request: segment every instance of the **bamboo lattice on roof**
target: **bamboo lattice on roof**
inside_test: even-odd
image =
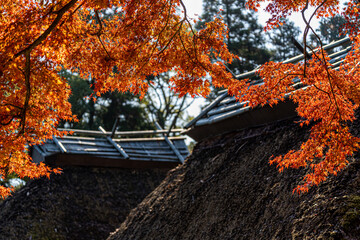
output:
[[[221,134],[227,132],[244,129],[244,128],[253,127],[280,120],[291,118],[296,116],[295,110],[296,106],[292,101],[286,100],[273,107],[268,106],[252,108],[252,109],[246,106],[246,102],[237,102],[235,98],[227,94],[227,89],[219,92],[220,94],[214,101],[204,108],[202,112],[186,125],[185,128],[187,129],[185,133],[197,141],[207,137]],[[347,53],[351,51],[352,47],[347,47],[329,55],[332,66],[335,69],[340,66]],[[350,42],[350,38],[346,37],[338,41],[328,44],[323,47],[324,50],[330,50]],[[240,80],[248,78],[252,78],[256,76],[257,69],[252,71],[237,75],[236,78]],[[295,63],[304,60],[304,54],[299,55],[284,61],[283,63]],[[295,78],[293,88],[298,89],[306,87]],[[257,85],[262,84],[261,80],[254,80],[252,84]]]
[[[184,141],[186,137],[169,137],[165,136],[151,137],[138,137],[141,135],[154,135],[165,134],[169,130],[154,130],[130,132],[115,132],[115,136],[126,136],[127,138],[111,138],[111,132],[64,129],[61,130],[73,132],[76,136],[67,136],[62,138],[56,137],[41,145],[33,147],[32,152],[32,156],[35,162],[40,162],[44,161],[50,164],[58,166],[74,165],[108,167],[141,168],[164,167],[168,168],[173,167],[181,163],[190,154]],[[183,129],[173,129],[171,133],[180,133]],[[138,136],[135,138],[129,138],[130,136]]]

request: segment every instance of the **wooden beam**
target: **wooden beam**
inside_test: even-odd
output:
[[[114,138],[114,137],[118,123],[119,119],[119,115],[116,119],[112,129],[111,136],[109,137],[113,138]]]
[[[189,128],[193,126],[196,122],[210,111],[214,107],[220,102],[228,96],[227,91],[225,92],[214,100],[213,102],[203,109],[203,111],[196,117],[187,124],[186,123],[185,128]]]
[[[155,155],[139,154],[134,153],[130,154],[132,160],[133,157],[146,158],[148,157],[149,158],[153,159],[155,161],[158,159],[171,160],[175,160],[179,159],[177,157],[172,155],[173,156],[159,155]]]
[[[55,143],[62,153],[66,153],[68,151],[66,149],[60,141],[54,136],[53,135],[53,139],[54,143]]]
[[[169,131],[165,130],[144,130],[140,131],[116,131],[114,132],[114,136],[130,136],[149,135],[153,135],[166,133]],[[112,134],[112,132],[106,132],[90,130],[74,129],[68,129],[60,128],[57,130],[64,131],[68,131],[72,132],[76,134],[83,135],[102,136],[106,135],[107,136],[111,136]],[[171,133],[179,133],[185,130],[183,129],[173,129],[172,128]]]
[[[292,36],[291,39],[291,41],[300,52],[301,53],[306,55],[307,59],[310,59],[311,57],[311,55],[306,51],[305,50],[303,46]]]
[[[121,142],[134,142],[151,141],[160,141],[164,140],[164,137],[157,137],[153,138],[131,138],[115,139],[116,141]],[[96,139],[93,137],[87,137],[69,136],[64,136],[63,139],[75,139],[75,140],[80,138],[85,141],[85,140],[89,141]],[[171,140],[183,140],[187,138],[182,136],[180,137],[167,137]],[[166,133],[165,131],[164,133]],[[102,136],[104,136],[103,134]],[[105,139],[104,140],[105,142]]]
[[[106,137],[109,142],[116,148],[125,159],[128,159],[129,157],[125,151],[124,151],[120,145],[115,142],[114,142],[112,138],[108,136],[106,136]],[[101,131],[106,135],[106,131],[100,126],[99,127],[100,131]]]
[[[323,50],[328,50],[339,46],[346,43],[350,42],[350,38],[348,37],[346,37],[344,38],[326,45],[323,48]],[[254,77],[256,74],[257,69],[249,72],[243,73],[236,76],[237,79],[240,80],[242,79]],[[296,56],[287,60],[283,61],[284,64],[298,62],[304,59],[304,54],[303,54]],[[315,52],[319,51],[319,49],[316,49]],[[311,54],[311,52],[308,52],[308,54]]]
[[[44,161],[46,156],[43,152],[39,147],[40,146],[34,145],[36,146],[32,146],[31,156],[32,158],[35,163],[39,163]]]
[[[165,140],[170,147],[174,152],[182,164],[184,163],[184,159],[183,157],[176,148],[166,135],[167,134],[163,134],[163,135],[165,139]],[[162,130],[161,126],[156,122],[155,123],[155,124],[158,129],[158,130]]]

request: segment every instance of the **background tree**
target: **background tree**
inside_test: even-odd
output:
[[[196,27],[198,29],[204,27],[206,22],[210,22],[219,11],[221,9],[220,13],[223,17],[224,22],[228,28],[228,34],[225,41],[228,47],[229,51],[238,56],[240,58],[233,61],[234,62],[227,66],[236,74],[242,73],[253,69],[257,66],[266,62],[270,59],[271,55],[265,46],[265,35],[262,26],[257,23],[257,14],[253,11],[247,10],[245,5],[246,1],[244,0],[203,0],[203,13]]]
[[[84,80],[77,75],[64,70],[60,75],[66,78],[71,88],[72,92],[69,99],[72,107],[72,112],[77,116],[78,122],[70,122],[71,128],[82,129],[90,129],[97,130],[99,126],[101,126],[108,130],[112,129],[114,123],[117,117],[120,116],[117,127],[119,131],[152,129],[153,125],[150,120],[144,106],[139,103],[139,97],[127,92],[123,93],[117,91],[104,93],[99,96],[95,96],[96,102],[90,97],[93,92],[91,88],[92,80]],[[63,128],[64,123],[60,124]]]
[[[205,26],[207,22],[211,22],[219,12],[223,18],[223,22],[228,26],[228,33],[226,36],[225,42],[230,52],[239,57],[231,63],[227,64],[227,68],[235,75],[249,71],[266,62],[270,59],[271,53],[265,46],[265,35],[262,26],[258,24],[256,12],[246,8],[246,0],[203,0],[203,12],[201,17],[201,21],[197,22],[196,27],[197,29],[201,29]],[[210,102],[214,100],[218,96],[218,92],[224,88],[213,88],[206,100]],[[212,61],[218,61],[215,57]]]
[[[273,56],[271,58],[272,61],[283,61],[289,58],[300,54],[300,51],[295,46],[292,41],[292,37],[298,41],[301,32],[299,27],[295,26],[294,22],[290,21],[286,19],[282,25],[268,32],[268,36],[269,36],[272,47]]]
[[[344,37],[346,35],[343,31],[346,21],[344,17],[340,15],[335,15],[335,16],[328,18],[323,18],[320,20],[320,24],[318,29],[316,31],[320,34],[322,41],[326,44],[340,39]]]
[[[346,20],[344,16],[340,15],[336,15],[328,18],[322,18],[319,23],[319,27],[315,30],[316,34],[311,32],[310,37],[311,45],[315,46],[319,44],[319,40],[318,38],[319,36],[323,44],[327,44],[333,41],[336,41],[346,36],[345,29]],[[330,52],[332,52],[337,49],[334,49]],[[349,46],[349,44],[346,45]]]
[[[72,106],[72,111],[78,118],[80,122],[71,123],[72,128],[95,129],[102,125],[106,129],[111,129],[118,116],[117,130],[142,130],[155,128],[154,121],[158,122],[162,128],[175,127],[177,122],[184,116],[184,110],[189,106],[188,101],[188,95],[179,99],[178,95],[171,91],[170,77],[169,72],[161,74],[155,77],[151,76],[148,77],[149,81],[150,91],[146,93],[144,99],[139,100],[139,96],[136,96],[128,92],[122,93],[117,91],[104,93],[100,97],[94,96],[97,101],[91,101],[89,97],[93,92],[92,85],[94,80],[82,80],[77,74],[73,74],[68,71],[62,71],[62,75],[69,81],[72,91],[69,101]],[[104,19],[110,20],[114,18],[115,9],[107,9],[99,11]],[[89,19],[93,19],[90,14]]]
[[[152,122],[157,121],[162,128],[173,128],[178,127],[177,123],[181,120],[184,120],[185,114],[185,110],[190,106],[193,101],[187,94],[179,98],[179,94],[174,93],[171,89],[172,85],[170,81],[171,77],[170,71],[166,73],[157,76],[153,76],[148,78],[149,84],[149,90],[142,101]]]
[[[105,111],[102,111],[99,117],[100,118],[105,129],[112,129],[114,123],[117,117],[119,117],[117,125],[117,131],[127,131],[146,130],[155,129],[153,123],[149,117],[144,105],[139,102],[139,97],[132,94],[128,92],[123,93],[116,91],[114,92],[109,92],[103,95],[102,94],[102,99],[108,102],[105,107]]]

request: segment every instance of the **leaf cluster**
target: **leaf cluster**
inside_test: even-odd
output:
[[[305,20],[308,24],[303,37],[304,51],[309,51],[311,55],[304,53],[305,57],[304,61],[297,63],[268,62],[259,69],[258,74],[264,80],[262,85],[251,85],[247,81],[243,81],[236,85],[230,87],[230,92],[236,96],[240,101],[247,101],[251,107],[268,104],[273,105],[288,98],[298,104],[297,113],[301,118],[300,125],[313,123],[309,139],[301,145],[300,149],[291,151],[282,156],[273,157],[269,162],[277,165],[281,172],[286,168],[292,168],[307,167],[311,169],[310,173],[304,176],[303,183],[293,191],[303,192],[325,180],[331,175],[335,175],[348,165],[348,158],[359,149],[359,139],[350,133],[348,124],[355,119],[355,110],[359,108],[360,92],[359,64],[360,50],[360,38],[353,27],[359,22],[357,10],[360,4],[352,0],[344,9],[340,10],[339,1],[279,1],[275,0],[270,2],[266,9],[272,14],[272,18],[268,21],[267,29],[281,25],[284,17],[295,11],[301,11]],[[347,18],[349,22],[345,23],[344,29],[349,33],[352,41],[352,49],[341,62],[340,67],[334,68],[327,53],[321,48],[322,41],[310,25],[311,17],[335,16],[339,14],[351,14]],[[320,47],[315,49],[308,45],[305,38],[310,31],[317,37]],[[317,7],[309,19],[306,19],[304,13],[308,6],[313,6]],[[256,9],[260,1],[247,1],[250,7]],[[294,82],[297,78],[303,87],[295,89]]]
[[[51,169],[42,163],[34,164],[28,154],[30,146],[41,143],[55,135],[61,137],[64,133],[55,130],[60,121],[77,121],[72,112],[69,100],[71,90],[66,80],[57,73],[64,67],[84,79],[91,79],[90,85],[94,92],[91,98],[96,99],[109,91],[128,92],[138,95],[144,96],[148,88],[147,76],[156,76],[171,70],[177,72],[169,80],[173,89],[181,96],[186,94],[206,96],[209,92],[209,81],[204,78],[210,74],[217,86],[224,86],[235,81],[222,63],[212,64],[209,54],[211,52],[217,57],[231,62],[233,56],[227,49],[223,39],[227,29],[220,19],[216,19],[199,32],[194,31],[181,0],[127,0],[123,1],[107,0],[56,0],[52,1],[42,0],[0,0],[0,11],[0,175],[5,177],[15,172],[21,178],[47,176],[52,172],[58,173],[60,169]],[[0,196],[9,195],[10,189],[0,186]]]

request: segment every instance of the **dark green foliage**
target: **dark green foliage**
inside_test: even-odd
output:
[[[291,39],[293,38],[297,40],[300,34],[301,33],[300,28],[295,26],[294,22],[287,20],[286,20],[283,25],[279,26],[281,27],[276,28],[269,32],[269,36],[274,49],[273,52],[274,53],[271,59],[273,61],[283,61],[289,58],[300,54],[300,50],[296,48]]]
[[[89,114],[94,111],[93,103],[91,103],[89,99],[85,98],[91,95],[92,91],[90,87],[90,81],[82,79],[80,77],[65,70],[64,70],[59,74],[63,77],[66,78],[71,88],[72,93],[69,100],[72,106],[72,113],[77,116],[79,122],[75,123],[71,123],[72,128],[85,128],[89,125],[85,118],[86,114]]]
[[[117,115],[118,117],[119,115],[118,130],[129,131],[153,129],[153,124],[148,117],[144,106],[139,103],[139,97],[133,95],[129,93],[109,92],[102,96],[109,104],[105,109],[100,116],[103,122],[104,129],[111,130]]]
[[[200,21],[196,27],[197,29],[201,29],[205,23],[211,21],[221,8],[223,10],[221,14],[224,18],[224,20],[228,27],[229,31],[227,39],[227,45],[230,51],[240,57],[240,60],[236,60],[228,67],[236,74],[242,73],[253,69],[258,65],[267,62],[270,58],[270,52],[265,47],[265,40],[262,26],[257,23],[257,17],[254,12],[245,9],[245,0],[203,0],[203,10],[202,21]]]
[[[96,102],[91,98],[89,97],[93,92],[91,88],[92,80],[85,80],[74,74],[64,70],[60,74],[67,79],[71,87],[72,92],[69,101],[72,105],[73,114],[77,115],[79,122],[71,123],[71,128],[82,129],[90,129],[97,130],[100,125],[107,130],[111,130],[115,121],[116,117],[120,116],[117,130],[136,130],[153,129],[152,125],[147,117],[144,107],[139,103],[138,96],[135,96],[129,93],[109,92],[99,97],[96,97]]]
[[[256,67],[270,60],[271,56],[271,52],[265,48],[265,35],[262,26],[258,24],[255,12],[247,10],[245,6],[245,0],[203,0],[203,12],[201,19],[196,26],[197,29],[202,29],[206,22],[212,21],[214,16],[218,14],[220,10],[226,24],[227,24],[229,31],[226,43],[230,51],[239,57],[239,59],[234,59],[233,63],[227,66],[234,74],[238,74],[253,70]],[[213,101],[218,94],[219,89],[214,89],[206,101]]]
[[[326,43],[330,43],[330,42],[338,40],[344,37],[345,34],[342,31],[343,26],[345,23],[345,19],[344,17],[340,15],[336,15],[336,16],[329,18],[323,18],[321,19],[319,29],[316,30],[320,35],[323,42]]]
[[[343,31],[343,27],[346,21],[344,17],[340,15],[336,15],[336,16],[328,18],[322,18],[319,26],[317,30],[316,28],[316,35],[311,33],[310,37],[311,45],[314,47],[318,47],[318,46],[327,44],[333,41],[336,41],[340,39],[345,37],[345,35]],[[329,51],[328,52],[328,53],[332,53],[337,50],[336,49],[336,48]],[[349,43],[345,45],[349,46]],[[320,37],[321,43],[319,40]]]

